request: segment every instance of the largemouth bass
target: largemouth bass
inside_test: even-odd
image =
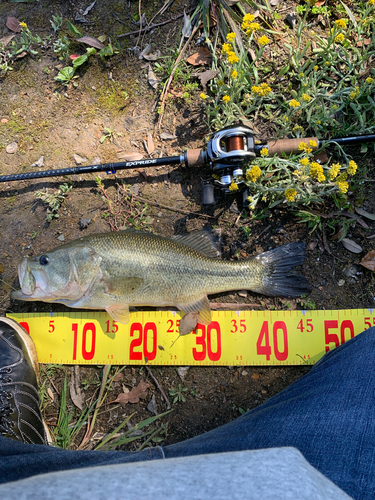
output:
[[[307,279],[302,276],[290,273],[292,268],[301,264],[305,257],[304,243],[294,242],[263,253],[244,261],[225,261],[218,258],[210,236],[204,231],[170,239],[149,233],[134,231],[123,231],[89,235],[55,248],[39,256],[24,259],[19,265],[18,272],[21,289],[12,293],[12,298],[17,300],[55,302],[75,308],[105,309],[113,319],[125,324],[129,321],[129,306],[173,306],[186,313],[193,312],[198,313],[198,322],[204,324],[211,323],[211,312],[207,295],[242,289],[246,289],[267,295],[294,297],[309,293],[311,288]]]

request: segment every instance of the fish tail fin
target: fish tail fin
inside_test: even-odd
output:
[[[305,258],[305,244],[302,242],[293,242],[263,253],[254,258],[260,261],[269,271],[266,276],[258,286],[251,289],[265,295],[287,297],[297,297],[311,293],[311,286],[308,280],[304,277],[290,272],[293,268],[302,264]]]

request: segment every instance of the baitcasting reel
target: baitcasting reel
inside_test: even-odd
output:
[[[213,136],[209,141],[205,152],[206,156],[205,163],[209,165],[215,178],[213,185],[210,181],[204,183],[202,189],[203,201],[203,205],[210,205],[215,203],[214,196],[214,185],[220,187],[225,193],[230,193],[229,187],[234,180],[237,185],[243,183],[244,166],[248,164],[256,157],[253,133],[251,129],[242,125],[238,125],[233,127],[227,127],[216,133]],[[242,205],[246,207],[249,193],[246,187],[242,193]]]

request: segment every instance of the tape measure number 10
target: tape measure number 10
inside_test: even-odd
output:
[[[340,345],[375,324],[374,309],[355,309],[351,310],[283,311],[213,311],[211,325],[198,325],[193,333],[185,336],[179,336],[178,327],[181,316],[179,312],[163,311],[130,312],[130,322],[126,325],[116,322],[105,312],[33,313],[7,314],[25,327],[34,341],[40,362],[58,364],[91,364],[142,365],[148,363],[154,365],[187,365],[262,366],[314,364],[328,351]]]

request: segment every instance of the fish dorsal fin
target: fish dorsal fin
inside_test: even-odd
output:
[[[123,324],[127,324],[130,320],[129,306],[126,304],[122,304],[120,305],[113,305],[106,308],[106,310],[113,320],[119,322]]]
[[[199,312],[198,319],[198,323],[206,325],[210,324],[212,320],[210,305],[207,296],[206,296],[196,301],[188,304],[181,304],[177,305],[178,309],[179,309],[186,313],[193,312]]]
[[[175,240],[182,244],[190,247],[207,256],[213,258],[221,257],[220,241],[219,237],[210,230],[205,229],[200,231],[194,231],[186,235],[179,235],[173,236],[173,240]]]

